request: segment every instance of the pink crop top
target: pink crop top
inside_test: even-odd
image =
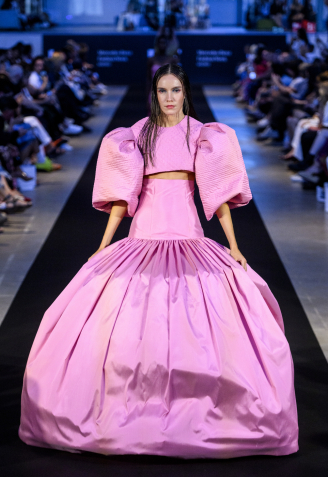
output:
[[[172,127],[161,127],[156,145],[154,167],[150,162],[144,170],[145,175],[161,172],[175,171],[180,170],[195,171],[195,158],[197,147],[197,141],[203,124],[193,118],[189,118],[190,128],[190,134],[189,141],[190,153],[186,142],[187,122],[187,115],[181,122]],[[141,130],[148,118],[144,118],[134,124],[131,128],[136,138],[138,137]]]
[[[196,179],[207,220],[211,219],[217,209],[225,202],[232,208],[246,205],[252,198],[245,167],[239,143],[234,130],[223,123],[211,123],[203,124],[193,118],[189,118],[190,122],[189,152],[186,140],[187,124],[187,116],[183,120],[173,127],[161,128],[157,141],[154,157],[154,167],[150,163],[145,169],[143,158],[137,143],[138,136],[147,118],[142,119],[129,128],[119,128],[112,131],[103,138],[98,157],[92,202],[94,207],[99,210],[110,212],[113,201],[124,200],[128,203],[126,215],[133,217],[137,208],[144,175],[162,172],[183,170],[195,172]]]

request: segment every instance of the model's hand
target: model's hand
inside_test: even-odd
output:
[[[231,250],[230,249],[230,254],[234,260],[235,260],[242,265],[246,272],[247,270],[247,262],[245,258],[241,253],[238,248],[236,248]]]
[[[100,247],[93,255],[89,257],[88,261],[90,260],[96,255],[104,249],[104,247]]]

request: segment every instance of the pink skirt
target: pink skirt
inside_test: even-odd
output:
[[[227,458],[257,454],[284,455],[298,451],[298,423],[293,381],[293,362],[283,330],[283,323],[279,307],[267,284],[248,266],[247,272],[229,255],[229,250],[204,236],[194,203],[194,181],[147,179],[144,183],[137,212],[134,217],[128,237],[109,246],[84,265],[44,315],[28,360],[23,384],[20,438],[27,444],[79,452],[90,451],[105,454],[147,454],[196,458]]]

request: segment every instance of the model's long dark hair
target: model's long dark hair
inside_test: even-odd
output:
[[[185,97],[183,105],[183,112],[187,117],[187,127],[186,140],[189,151],[190,151],[189,143],[190,129],[190,125],[189,116],[198,119],[192,102],[190,83],[187,74],[180,66],[172,64],[166,64],[159,68],[156,72],[153,79],[151,93],[151,111],[150,116],[144,125],[139,135],[138,142],[139,148],[143,155],[144,159],[145,167],[150,163],[154,166],[154,155],[155,147],[160,128],[165,126],[165,115],[162,111],[159,104],[157,94],[157,86],[161,77],[165,75],[171,74],[177,77],[182,84],[183,92]]]

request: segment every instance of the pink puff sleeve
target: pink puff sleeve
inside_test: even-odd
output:
[[[103,138],[98,157],[92,200],[93,207],[101,211],[110,212],[113,201],[124,200],[128,203],[127,211],[125,215],[130,217],[134,216],[138,203],[138,197],[141,191],[143,178],[144,164],[143,158],[138,148],[134,134],[130,128],[119,128],[112,131]]]
[[[244,162],[238,140],[235,131],[227,125],[220,123],[206,123],[201,129],[198,141],[198,146],[195,161],[195,169],[196,179],[207,220],[211,219],[218,208],[224,203],[228,203],[230,208],[240,207],[248,204],[252,197]]]

